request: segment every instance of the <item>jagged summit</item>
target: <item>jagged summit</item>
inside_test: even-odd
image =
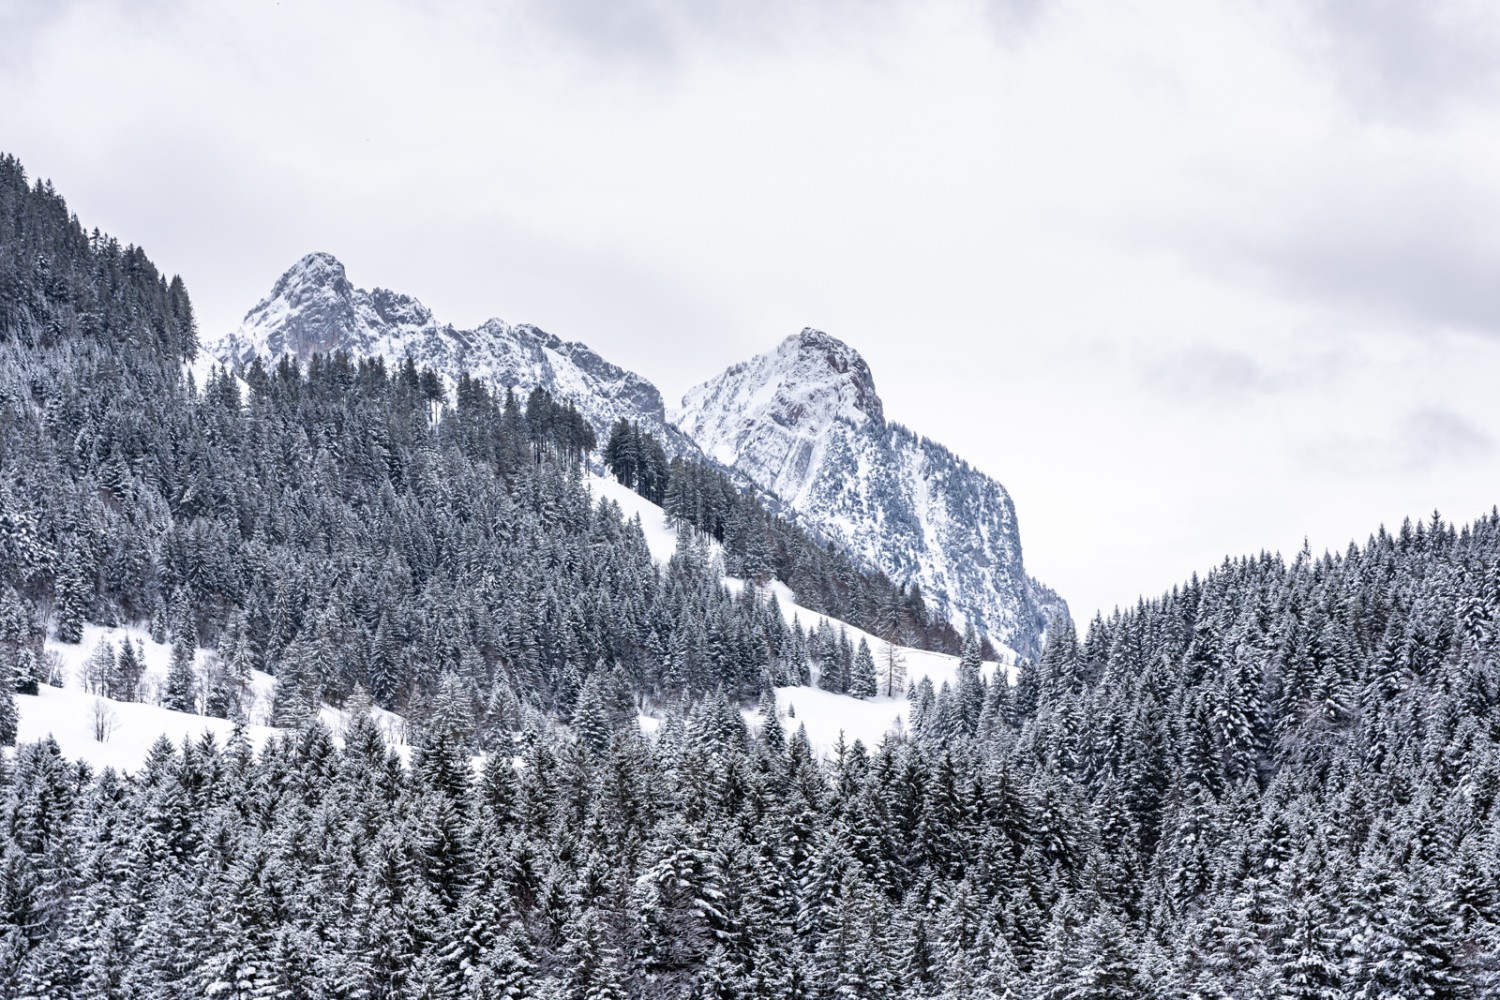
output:
[[[675,415],[681,429],[720,462],[734,467],[744,458],[770,477],[764,486],[793,503],[831,426],[838,421],[857,426],[870,422],[884,424],[884,412],[868,364],[856,350],[836,338],[810,327],[782,341],[774,350],[731,367],[721,375],[688,391]]]
[[[278,281],[273,293],[280,293],[283,287],[295,283],[322,285],[348,284],[345,267],[337,257],[330,253],[322,251],[316,251],[306,255],[284,273]]]
[[[1027,654],[1037,653],[1050,618],[1067,610],[1058,597],[1026,576],[1013,504],[1005,488],[939,445],[887,420],[868,365],[855,348],[821,331],[806,328],[768,352],[738,364],[688,392],[675,416],[680,427],[703,451],[778,496],[810,526],[841,540],[863,560],[901,582],[915,582],[946,617],[973,623],[994,640]]]
[[[827,333],[811,328],[804,328],[801,332],[786,339],[777,349],[777,356],[791,361],[787,373],[805,377],[811,385],[821,385],[837,393],[843,405],[841,415],[856,420],[860,414],[878,423],[884,420],[883,405],[876,391],[872,374],[866,361],[854,348]]]
[[[341,261],[329,252],[316,252],[304,256],[278,278],[269,294],[247,313],[239,329],[209,346],[228,364],[243,364],[256,354],[273,358],[288,354],[301,358],[342,349],[358,356],[381,354],[400,356],[403,340],[437,325],[430,310],[414,298],[379,287],[367,293],[352,284]]]
[[[357,358],[381,356],[393,361],[409,357],[453,380],[463,373],[525,392],[537,386],[575,404],[602,438],[619,417],[637,421],[663,441],[670,454],[697,454],[696,447],[667,422],[661,394],[647,379],[608,362],[582,343],[567,342],[532,325],[489,319],[471,331],[438,321],[430,309],[414,297],[380,287],[367,291],[354,286],[340,260],[328,252],[315,252],[301,258],[277,279],[268,295],[248,311],[239,328],[206,344],[210,353],[233,368],[258,355],[272,360],[288,354],[304,360],[314,354],[343,350]]]

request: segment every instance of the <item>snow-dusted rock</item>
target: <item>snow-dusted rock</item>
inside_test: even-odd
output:
[[[1029,655],[1037,653],[1050,616],[1067,612],[1062,600],[1026,575],[1014,508],[1006,489],[938,444],[886,419],[868,365],[854,349],[825,333],[807,328],[772,351],[735,366],[688,392],[674,418],[703,451],[781,498],[809,526],[842,540],[857,556],[901,582],[918,582],[930,603],[957,622],[970,621],[996,641]]]

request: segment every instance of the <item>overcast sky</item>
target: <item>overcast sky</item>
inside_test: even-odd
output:
[[[652,378],[668,398],[807,325],[834,333],[867,356],[889,416],[945,444],[1007,485],[1017,504],[1027,567],[1070,600],[1078,617],[1161,590],[1231,553],[1335,547],[1432,510],[1469,521],[1500,498],[1500,27],[1492,5],[1427,2],[1009,2],[552,0],[476,3],[0,2],[0,147],[55,184],[86,223],[144,246],[160,267],[187,279],[205,333],[231,329],[288,265],[312,249],[339,255],[356,284],[405,290],[460,326],[492,316],[534,323]]]

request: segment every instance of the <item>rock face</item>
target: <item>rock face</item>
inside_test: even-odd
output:
[[[868,365],[854,349],[825,333],[807,328],[769,352],[737,365],[688,392],[674,416],[679,426],[705,453],[780,497],[806,524],[842,541],[859,557],[901,582],[918,582],[931,605],[958,622],[971,622],[992,639],[1026,655],[1036,655],[1050,618],[1068,613],[1058,596],[1026,575],[1013,503],[1004,487],[935,443],[887,420]]]
[[[356,358],[382,356],[393,362],[410,356],[419,366],[429,366],[453,380],[462,372],[496,385],[527,391],[538,386],[578,407],[603,442],[615,420],[622,417],[637,421],[664,442],[669,454],[697,454],[696,447],[667,422],[661,394],[650,381],[608,362],[582,343],[566,342],[534,326],[491,319],[470,331],[437,321],[430,310],[415,298],[379,287],[368,291],[353,286],[341,262],[328,253],[313,253],[300,260],[277,280],[269,295],[247,313],[239,329],[205,345],[216,358],[233,368],[257,355],[271,359],[290,354],[304,361],[313,354],[344,350]]]

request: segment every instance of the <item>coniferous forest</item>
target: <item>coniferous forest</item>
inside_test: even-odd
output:
[[[243,737],[159,745],[132,774],[68,762],[50,740],[17,747],[0,760],[0,995],[10,998],[859,998],[1349,998],[1487,997],[1500,991],[1500,513],[1463,527],[1432,517],[1335,554],[1244,557],[1077,632],[1063,621],[1011,684],[982,677],[979,644],[928,618],[920,599],[783,525],[708,466],[673,465],[628,425],[600,444],[565,400],[501,393],[462,379],[453,394],[412,364],[264,361],[194,386],[195,324],[186,288],[159,274],[143,252],[82,228],[56,193],[0,160],[0,741],[15,741],[15,695],[47,683],[42,639],[76,640],[84,623],[142,622],[181,649],[217,648],[205,708],[233,719],[250,670],[274,673],[282,737],[256,752]],[[764,694],[770,686],[839,677],[837,689],[868,694],[869,653],[842,637],[788,626],[771,598],[722,586],[722,570],[787,580],[807,602],[915,643],[964,652],[955,686],[913,686],[912,731],[821,757]],[[587,494],[581,470],[597,453],[624,483],[663,503],[684,528],[670,564],[653,565],[640,525]],[[409,762],[388,746],[366,710],[371,703],[405,712],[416,736]],[[322,702],[349,709],[349,731],[334,734],[314,717]],[[101,682],[128,699],[133,668],[111,660]],[[636,721],[642,703],[666,718],[649,737]]]

